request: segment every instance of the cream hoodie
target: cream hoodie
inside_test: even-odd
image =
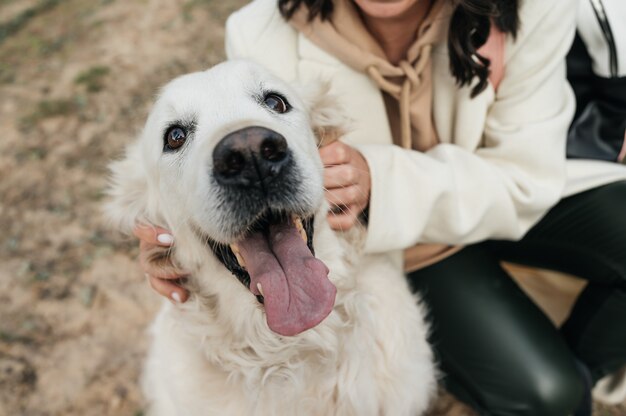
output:
[[[248,58],[263,64],[286,81],[305,84],[326,80],[331,81],[332,91],[353,121],[355,129],[343,139],[364,154],[371,170],[372,183],[366,253],[383,253],[402,268],[402,250],[419,243],[463,245],[493,238],[518,240],[562,197],[603,184],[626,179],[626,167],[602,162],[564,160],[566,132],[574,111],[574,97],[565,79],[565,57],[573,38],[576,8],[571,6],[571,0],[524,0],[520,12],[522,26],[516,41],[508,38],[505,45],[505,72],[497,92],[490,87],[473,99],[469,97],[472,86],[459,88],[449,71],[448,51],[445,41],[434,44],[432,51],[433,95],[433,116],[439,143],[425,153],[394,146],[380,89],[368,76],[355,70],[318,47],[287,23],[279,14],[276,0],[256,0],[228,18],[226,33],[226,50],[229,58]]]

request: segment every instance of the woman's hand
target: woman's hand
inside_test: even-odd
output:
[[[137,225],[133,231],[134,235],[140,240],[140,251],[139,258],[141,267],[148,279],[150,284],[155,291],[161,295],[170,299],[177,303],[185,302],[189,296],[188,291],[179,286],[176,282],[184,278],[187,274],[177,268],[168,257],[154,256],[155,252],[163,252],[163,249],[173,245],[173,236],[165,229],[158,227],[146,225]]]
[[[332,208],[328,215],[328,222],[333,230],[347,230],[357,223],[362,212],[369,204],[371,185],[370,170],[366,161],[359,151],[352,147],[339,141],[336,141],[319,149],[319,151],[324,167],[324,178],[325,196]]]

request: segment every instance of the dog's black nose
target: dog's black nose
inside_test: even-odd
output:
[[[225,185],[251,186],[267,184],[280,175],[290,160],[290,155],[285,138],[276,132],[262,127],[248,127],[228,134],[218,143],[213,152],[213,162],[214,176],[219,183]]]

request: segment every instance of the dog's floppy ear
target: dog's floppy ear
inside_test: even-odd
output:
[[[350,121],[342,110],[336,97],[330,91],[330,82],[321,82],[312,86],[302,87],[299,92],[307,107],[311,125],[316,136],[320,147],[329,144],[338,139],[350,130]]]
[[[104,207],[104,213],[112,228],[119,230],[127,234],[131,233],[137,223],[145,223],[148,209],[148,185],[142,162],[139,141],[127,147],[125,157],[112,163],[109,167],[111,172],[110,182],[107,190],[108,200]]]

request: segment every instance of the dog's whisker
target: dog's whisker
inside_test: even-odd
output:
[[[343,206],[349,206],[353,204],[348,204],[339,198],[340,199],[339,204],[334,204],[332,205]],[[332,192],[334,191],[331,189],[324,188],[325,191],[334,196],[336,196],[336,192]],[[364,195],[366,194],[362,193],[363,196],[366,196]],[[335,189],[337,188],[332,188]]]
[[[367,194],[360,189],[360,187],[359,187],[354,184],[349,184],[351,185],[340,185],[334,188],[330,189],[324,187],[324,189],[325,191],[332,192],[332,189],[346,189],[355,186],[357,190],[361,196],[367,198]]]

